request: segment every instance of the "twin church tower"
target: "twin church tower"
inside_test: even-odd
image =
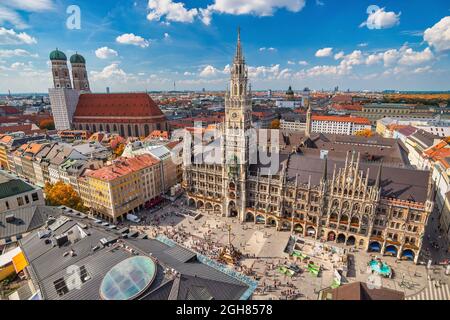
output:
[[[71,78],[67,62],[67,57],[63,52],[56,49],[50,53],[49,57],[51,62],[53,82],[53,88],[49,88],[49,96],[56,130],[70,130],[72,126],[72,120],[79,98],[80,94],[86,93],[90,93],[90,87],[86,67],[86,62],[84,57],[77,53],[71,56],[70,61],[72,72],[72,80]]]
[[[54,86],[54,88],[63,88],[72,89],[80,91],[90,92],[90,88],[86,68],[86,62],[83,56],[77,53],[71,56],[70,61],[72,69],[72,75],[73,85],[70,76],[69,69],[67,63],[67,58],[65,54],[57,49],[50,53],[50,59],[52,67],[52,71]]]

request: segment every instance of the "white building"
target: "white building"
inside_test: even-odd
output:
[[[280,128],[281,130],[300,131],[305,131],[306,129],[306,122],[301,122],[299,119],[295,120],[281,119],[280,122]]]
[[[70,130],[71,128],[73,115],[75,112],[79,97],[79,92],[73,89],[69,88],[49,88],[49,94],[51,105],[52,113],[54,120],[55,125],[55,129],[59,131],[64,130]]]
[[[351,117],[329,116],[312,116],[312,132],[334,134],[349,135],[353,135],[360,131],[367,130],[371,130],[371,125],[369,120],[365,118],[357,117]]]
[[[381,127],[386,128],[390,125],[407,125],[412,126],[438,136],[443,137],[450,136],[450,120],[442,119],[438,116],[434,118],[402,118],[388,117],[381,119],[377,121],[377,126]],[[382,133],[384,137],[391,138],[393,133],[389,130],[384,129]]]

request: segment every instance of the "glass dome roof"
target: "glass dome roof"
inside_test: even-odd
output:
[[[137,297],[151,285],[155,277],[156,273],[157,265],[151,258],[143,256],[135,256],[127,259],[119,263],[109,270],[103,279],[100,288],[100,295],[103,300],[131,300]]]

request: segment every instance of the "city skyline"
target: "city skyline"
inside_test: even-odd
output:
[[[48,54],[57,47],[69,57],[77,51],[86,58],[89,76],[94,92],[104,92],[107,85],[113,91],[147,91],[174,90],[174,81],[178,90],[222,90],[226,88],[231,56],[234,50],[235,30],[239,25],[242,30],[242,40],[249,66],[249,77],[254,90],[283,89],[290,85],[297,89],[307,86],[317,90],[339,87],[344,90],[448,90],[445,80],[450,68],[449,50],[450,42],[446,34],[450,28],[450,9],[446,1],[436,1],[425,6],[419,0],[401,4],[393,1],[352,1],[344,6],[331,1],[276,0],[263,2],[251,1],[243,5],[236,1],[220,0],[195,2],[170,0],[130,1],[110,1],[108,6],[84,1],[43,0],[39,1],[13,1],[0,5],[0,92],[45,92],[52,85]],[[69,29],[66,23],[74,12],[65,12],[71,4],[80,7],[81,29]],[[415,18],[419,12],[422,19]]]

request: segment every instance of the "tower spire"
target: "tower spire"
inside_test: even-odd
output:
[[[242,60],[243,57],[242,56],[241,37],[240,39],[240,27],[238,27],[237,34],[237,39],[236,54],[235,59],[238,60]]]

